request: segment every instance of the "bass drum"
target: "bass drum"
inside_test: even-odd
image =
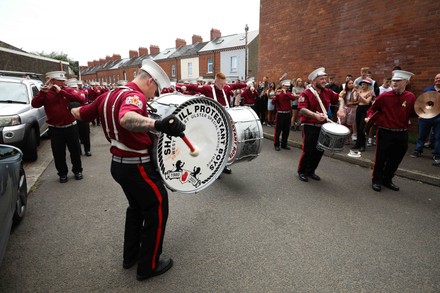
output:
[[[159,172],[165,184],[170,190],[185,193],[194,193],[202,190],[214,182],[222,172],[227,163],[232,146],[232,138],[230,118],[223,106],[214,100],[199,95],[191,96],[178,93],[163,94],[151,102],[151,106],[149,116],[156,119],[160,119],[172,114],[176,115],[178,119],[184,123],[186,127],[185,134],[188,139],[198,150],[198,156],[192,156],[189,148],[180,137],[171,137],[161,133],[156,133],[158,139],[153,152]]]
[[[329,122],[322,125],[321,128],[318,140],[317,149],[322,151],[326,150],[329,151],[338,152],[342,151],[345,144],[346,137],[350,134],[350,130],[346,126],[339,124]]]
[[[249,107],[243,106],[245,107],[238,107],[228,108],[227,111],[231,119],[231,123],[233,139],[233,146],[228,161],[228,165],[242,161],[250,161],[256,158],[262,150],[263,140],[263,129],[260,120],[254,110]]]

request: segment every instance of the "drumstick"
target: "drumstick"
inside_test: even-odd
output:
[[[195,157],[198,156],[199,152],[197,148],[190,142],[183,132],[179,134],[179,138],[180,136],[182,139],[189,148],[190,150],[190,155]],[[170,119],[169,121],[169,125],[170,124],[174,123],[174,119]]]
[[[190,155],[195,157],[198,156],[199,152],[197,148],[194,146],[192,144],[185,135],[186,134],[182,133],[179,135],[188,147],[189,147],[190,151]]]

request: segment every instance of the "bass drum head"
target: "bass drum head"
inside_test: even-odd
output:
[[[183,193],[194,193],[202,190],[214,182],[222,172],[227,162],[232,146],[232,139],[231,126],[229,116],[223,106],[214,100],[204,97],[196,97],[191,99],[184,101],[174,110],[173,114],[186,125],[185,136],[198,151],[198,156],[192,156],[189,148],[181,137],[171,137],[162,133],[158,136],[156,157],[158,168],[165,185],[171,190]],[[175,99],[179,99],[180,95],[176,95]]]

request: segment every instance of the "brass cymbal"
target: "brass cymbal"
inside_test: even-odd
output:
[[[415,111],[420,118],[425,118],[427,119],[432,118],[440,114],[440,93],[439,93],[435,91],[430,91],[422,94],[417,98],[414,107]]]

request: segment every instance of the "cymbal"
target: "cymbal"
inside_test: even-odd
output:
[[[424,118],[427,119],[432,118],[440,114],[440,93],[439,93],[435,91],[430,91],[422,94],[417,98],[414,107],[415,111],[420,118]]]

